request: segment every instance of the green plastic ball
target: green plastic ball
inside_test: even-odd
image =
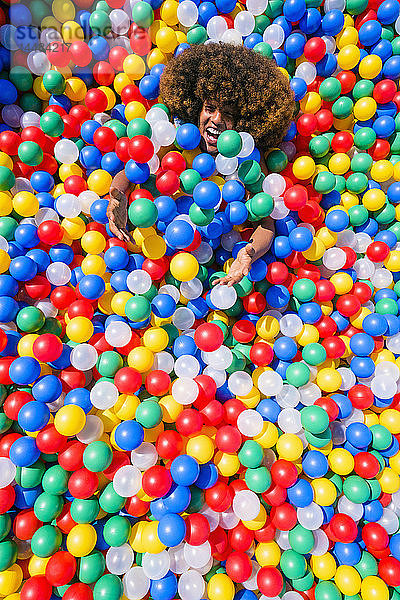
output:
[[[68,482],[70,474],[59,465],[53,465],[44,473],[42,481],[42,486],[44,491],[50,494],[61,495],[67,491],[68,487]]]
[[[287,578],[292,579],[297,579],[301,578],[305,575],[307,566],[307,562],[302,554],[292,549],[284,551],[281,556],[280,561],[280,567],[283,573]]]
[[[100,507],[107,513],[115,513],[121,510],[125,503],[126,499],[116,493],[111,482],[104,489],[101,494],[99,498]]]
[[[38,556],[44,558],[48,557],[55,553],[59,548],[62,542],[62,536],[61,532],[58,528],[51,525],[42,525],[33,535],[31,542],[31,548],[33,553]]]
[[[15,177],[13,173],[9,168],[4,166],[0,166],[0,191],[7,191],[11,189],[14,185],[15,183]]]
[[[42,522],[49,523],[58,516],[61,512],[64,504],[61,496],[56,495],[43,492],[37,498],[34,503],[34,513],[37,518]]]
[[[149,429],[157,426],[161,422],[162,418],[162,410],[160,406],[156,401],[150,400],[145,400],[137,407],[135,415],[135,420],[141,424],[144,428]]]
[[[367,481],[356,475],[350,475],[344,480],[343,485],[343,492],[346,497],[352,502],[359,504],[366,502],[370,499],[370,489],[368,485]]]
[[[151,227],[155,223],[157,219],[158,213],[156,205],[152,201],[147,198],[137,198],[129,207],[128,211],[128,215],[131,222],[135,227],[144,228]]]
[[[335,100],[340,96],[342,89],[340,81],[335,77],[329,77],[322,81],[318,92],[322,99],[326,100],[331,102]]]
[[[11,540],[5,540],[0,543],[0,571],[4,571],[10,567],[16,562],[18,554],[18,547],[15,541]]]
[[[219,153],[223,156],[227,158],[232,158],[237,156],[240,152],[242,148],[242,139],[240,135],[237,131],[231,130],[224,130],[219,136],[217,142],[217,148]]]
[[[92,496],[91,498],[83,499],[79,499],[75,498],[71,503],[70,512],[72,518],[76,523],[81,524],[87,524],[93,522],[97,517],[99,513],[100,508],[99,503],[96,497]]]
[[[111,378],[114,377],[118,370],[122,368],[123,364],[123,360],[120,354],[114,351],[109,350],[102,353],[99,357],[97,361],[96,368],[99,373],[102,377],[107,377]]]
[[[259,467],[263,459],[263,450],[260,444],[253,440],[246,440],[243,444],[238,454],[239,462],[244,466],[250,468],[254,468]]]
[[[125,544],[128,540],[130,536],[131,532],[131,526],[128,520],[124,516],[115,515],[108,519],[104,526],[103,532],[103,536],[106,543],[113,547],[118,546]]]
[[[21,161],[25,164],[31,166],[37,166],[42,162],[43,158],[43,152],[39,144],[35,142],[31,141],[24,141],[19,145],[18,150],[18,155]]]
[[[135,322],[142,322],[150,316],[151,312],[151,305],[149,301],[142,296],[136,295],[129,299],[126,304],[125,308],[125,312],[128,319]]]
[[[150,27],[154,20],[154,13],[151,5],[143,1],[140,1],[135,4],[132,9],[132,20],[140,27],[146,28]]]
[[[59,95],[64,93],[66,85],[66,82],[64,76],[60,72],[52,70],[48,70],[43,76],[43,85],[46,90],[51,94]]]
[[[245,481],[249,489],[258,494],[261,494],[267,491],[270,487],[272,482],[271,477],[269,472],[265,466],[260,466],[257,468],[247,468],[245,474]]]
[[[52,137],[56,137],[62,135],[64,128],[64,123],[60,115],[55,112],[50,111],[43,114],[40,118],[40,127],[42,131]]]
[[[293,296],[301,302],[307,302],[311,301],[314,297],[316,293],[317,289],[315,283],[311,280],[303,278],[296,281],[293,286]]]
[[[108,444],[100,440],[96,441],[90,442],[85,449],[83,455],[83,461],[84,467],[93,472],[101,472],[108,468],[112,461],[113,455],[112,450]]]
[[[313,547],[315,542],[313,536],[312,531],[305,529],[302,525],[298,524],[291,530],[289,532],[288,540],[293,550],[298,553],[302,555],[309,553]]]
[[[315,595],[315,600],[342,600],[342,596],[336,585],[330,581],[320,581],[316,586],[314,591]]]
[[[79,562],[79,566],[78,577],[82,583],[91,584],[95,583],[103,574],[105,569],[105,560],[104,556],[100,552],[96,550],[90,554],[81,558]]]
[[[242,181],[244,185],[253,184],[257,181],[261,174],[261,168],[258,162],[254,160],[244,160],[240,165],[238,171],[238,178]]]

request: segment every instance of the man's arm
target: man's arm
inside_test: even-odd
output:
[[[113,179],[110,188],[110,198],[107,209],[107,216],[108,218],[110,231],[119,239],[126,242],[132,241],[131,236],[127,229],[128,211],[128,206],[127,193],[131,184],[126,175],[124,170],[121,170]]]
[[[260,258],[269,250],[275,235],[275,227],[273,219],[269,217],[262,219],[261,223],[253,233],[247,245],[239,251],[237,257],[232,264],[227,275],[214,281],[213,285],[219,284],[226,285],[230,287],[237,283],[239,283],[244,276],[248,275],[252,265],[256,260]]]

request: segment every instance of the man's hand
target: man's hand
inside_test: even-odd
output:
[[[133,241],[131,236],[127,229],[128,211],[128,201],[126,195],[114,187],[110,192],[110,198],[107,209],[107,215],[109,222],[110,231],[119,239],[128,243]]]
[[[235,284],[240,282],[244,276],[247,276],[250,270],[254,254],[254,250],[249,243],[239,251],[237,257],[232,264],[227,275],[225,277],[214,280],[212,285],[222,284],[231,287]]]

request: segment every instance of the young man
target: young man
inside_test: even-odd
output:
[[[172,115],[184,123],[193,123],[198,126],[201,136],[200,149],[216,156],[218,136],[226,130],[246,131],[252,135],[256,145],[261,152],[261,168],[266,170],[263,152],[278,145],[284,136],[293,117],[294,101],[288,80],[273,61],[246,47],[227,44],[210,43],[212,44],[193,46],[174,58],[166,65],[160,81],[160,93],[163,101],[168,107]],[[216,282],[231,286],[247,275],[253,262],[265,254],[271,245],[274,235],[274,224],[271,217],[263,220],[254,232],[249,242],[240,252],[230,268],[229,274]],[[110,190],[110,199],[107,212],[111,232],[122,240],[129,241],[130,236],[127,230],[127,193],[131,184],[122,170],[114,177]]]

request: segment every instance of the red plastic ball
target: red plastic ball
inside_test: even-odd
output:
[[[24,582],[20,592],[20,600],[38,600],[40,597],[40,600],[50,600],[52,593],[52,586],[44,575],[34,575]]]
[[[161,163],[161,168],[166,170],[170,169],[174,171],[179,175],[187,168],[186,160],[181,153],[174,151],[170,151],[162,158]]]
[[[238,429],[230,425],[225,425],[218,430],[215,438],[215,442],[219,450],[223,452],[230,453],[236,453],[240,449],[242,442],[242,436]]]
[[[257,366],[266,366],[270,364],[273,359],[274,353],[272,347],[266,342],[260,341],[253,344],[250,350],[250,360]]]
[[[296,466],[292,463],[284,459],[279,459],[273,463],[270,470],[272,479],[274,483],[286,488],[290,487],[297,481],[298,477],[298,472]]]
[[[364,479],[372,479],[378,474],[380,469],[380,465],[378,459],[372,454],[368,452],[360,452],[354,456],[354,469],[355,473]]]
[[[318,399],[314,402],[314,405],[322,407],[328,415],[330,423],[336,420],[339,414],[339,408],[336,402],[330,397],[326,396],[327,397],[322,397]]]
[[[335,134],[332,140],[331,144],[332,150],[336,153],[346,153],[352,148],[353,144],[353,137],[351,133],[347,131],[340,131]]]
[[[246,552],[251,546],[254,540],[254,533],[250,530],[244,526],[242,522],[239,522],[233,529],[229,530],[228,536],[229,542],[233,550],[237,550]]]
[[[156,176],[156,187],[161,194],[172,195],[179,189],[180,185],[180,180],[176,172],[171,169],[163,170],[165,169],[160,169]]]
[[[357,525],[353,519],[349,515],[341,513],[336,513],[338,514],[333,515],[329,524],[330,531],[332,535],[332,541],[339,541],[345,543],[349,543],[353,542],[356,538],[358,534],[358,530]]]
[[[42,334],[35,340],[33,344],[32,349],[34,355],[39,361],[44,362],[52,362],[58,359],[61,355],[63,351],[63,345],[60,338],[53,334]]]
[[[144,56],[148,54],[152,47],[152,42],[150,37],[148,33],[145,29],[140,27],[136,27],[132,33],[130,37],[130,44],[132,51],[140,56]]]
[[[18,417],[19,410],[28,402],[32,401],[32,395],[27,392],[23,391],[17,391],[10,393],[4,402],[3,409],[6,416],[10,419],[17,421]]]
[[[291,210],[297,211],[306,205],[308,199],[308,195],[307,190],[303,185],[296,184],[285,191],[283,197],[285,206]]]
[[[340,313],[342,315],[346,317],[350,317],[356,315],[359,311],[361,307],[360,300],[355,296],[351,294],[346,294],[339,297],[336,303],[336,308]]]
[[[148,495],[155,498],[161,497],[168,493],[172,484],[172,478],[169,470],[159,464],[146,470],[143,475],[142,484],[143,491]]]
[[[130,139],[128,151],[130,158],[140,163],[146,163],[153,157],[154,153],[154,147],[152,142],[147,136],[143,135],[137,135]]]
[[[164,371],[158,370],[154,370],[146,376],[145,381],[145,387],[148,392],[152,395],[161,396],[165,395],[168,391],[171,383],[171,379],[168,373]]]
[[[182,436],[177,432],[173,430],[168,430],[161,433],[158,437],[156,443],[156,449],[159,455],[163,459],[168,460],[172,460],[177,457],[180,453],[183,447],[183,443]]]
[[[120,393],[125,394],[135,394],[140,388],[142,384],[142,376],[137,370],[132,367],[124,367],[118,370],[114,378],[114,382],[118,389]]]
[[[218,481],[211,487],[205,490],[205,501],[208,506],[213,510],[217,512],[223,512],[227,510],[231,505],[233,497],[232,491],[227,484],[222,481]]]
[[[97,474],[89,470],[84,467],[74,472],[71,476],[68,482],[68,489],[74,498],[85,499],[90,498],[94,494],[97,489],[98,483],[98,478]]]
[[[285,531],[289,531],[296,525],[297,521],[297,515],[295,507],[287,503],[281,505],[276,507],[272,507],[270,514],[272,523],[277,530]]]
[[[37,529],[43,525],[43,524],[36,516],[33,509],[26,509],[20,511],[15,517],[13,524],[13,529],[14,533],[18,539],[23,540],[30,540]]]
[[[344,354],[346,350],[346,346],[343,340],[335,335],[327,337],[321,342],[323,347],[325,348],[327,354],[327,358],[338,359],[336,358],[341,358]]]
[[[111,47],[108,57],[109,64],[113,67],[112,68],[118,71],[123,71],[123,63],[124,59],[129,55],[128,51],[124,47],[120,46],[114,46],[112,49]]]
[[[63,596],[63,600],[93,600],[93,594],[92,590],[88,585],[84,583],[78,582],[79,583],[74,583],[68,587],[68,589],[64,592]]]
[[[47,57],[52,65],[56,67],[63,68],[67,67],[71,59],[68,46],[62,42],[56,40],[49,44],[46,49],[46,53]]]
[[[332,112],[326,109],[320,109],[316,114],[318,131],[322,133],[327,131],[332,127],[334,118]]]
[[[279,570],[275,567],[269,566],[264,566],[258,571],[257,576],[257,585],[260,592],[266,596],[270,597],[274,597],[279,595],[282,590],[283,586],[283,579],[282,575]]]
[[[356,74],[351,71],[341,71],[335,76],[340,82],[342,87],[341,92],[342,96],[348,94],[354,87],[356,83],[357,79]]]
[[[13,131],[6,130],[0,133],[0,151],[4,152],[10,156],[16,156],[18,152],[18,148],[21,142],[21,139],[19,134]]]
[[[41,452],[49,454],[61,452],[66,447],[68,439],[67,437],[60,434],[56,429],[53,424],[49,424],[39,432],[36,438],[36,442],[37,446]]]
[[[14,488],[10,485],[0,489],[0,514],[5,514],[10,510],[14,503],[16,495]]]
[[[117,141],[117,137],[114,131],[109,127],[100,127],[93,133],[93,142],[96,147],[102,152],[110,152],[114,150]]]
[[[86,106],[90,111],[95,113],[99,112],[103,112],[107,109],[108,101],[106,94],[101,90],[97,88],[93,88],[86,93],[84,101]]]
[[[367,247],[366,254],[369,259],[373,262],[382,262],[386,259],[390,252],[390,248],[386,243],[378,241],[374,241]]]
[[[315,132],[318,126],[318,122],[316,116],[311,113],[305,113],[298,118],[297,123],[297,131],[301,136],[308,137]]]
[[[379,551],[383,550],[388,547],[389,541],[389,537],[387,531],[378,523],[374,522],[370,522],[365,524],[362,530],[362,538],[368,550],[375,550]]]
[[[75,575],[77,565],[75,557],[67,551],[59,551],[52,555],[46,565],[45,574],[46,578],[52,586],[62,586],[68,584]]]
[[[350,400],[354,408],[361,409],[361,410],[368,409],[374,402],[374,395],[370,388],[361,384],[357,384],[351,388],[348,393],[349,400]]]
[[[244,310],[252,314],[259,314],[265,310],[266,306],[266,299],[264,295],[259,292],[253,292],[247,296],[243,297],[243,302]]]
[[[197,546],[202,544],[207,541],[210,534],[210,525],[208,520],[203,514],[197,513],[193,513],[188,515],[185,519],[186,528],[186,532],[185,541],[189,544],[193,546]]]
[[[224,335],[222,329],[217,325],[213,323],[202,323],[196,330],[194,334],[194,340],[196,344],[199,349],[205,352],[211,352],[216,350],[222,346],[224,339]]]
[[[387,585],[392,587],[396,587],[400,585],[400,561],[392,556],[380,559],[378,566],[378,571],[379,575]]]
[[[99,85],[106,86],[110,86],[113,82],[115,77],[115,73],[114,69],[109,62],[105,61],[99,61],[94,65],[93,70],[93,76],[95,80]]]
[[[187,408],[182,411],[179,415],[176,420],[176,428],[179,433],[185,436],[189,436],[200,432],[203,426],[204,422],[202,414],[198,410],[191,408]]]
[[[55,221],[49,221],[45,221],[40,224],[37,230],[38,238],[39,236],[40,241],[50,246],[57,244],[61,241],[64,235],[64,231],[60,224]]]
[[[322,38],[318,37],[313,37],[308,40],[305,45],[303,52],[306,59],[311,62],[315,63],[321,60],[325,56],[326,52],[326,43]]]
[[[254,325],[251,321],[245,319],[241,319],[235,323],[232,327],[232,335],[237,342],[244,343],[248,343],[255,337],[256,333],[256,329]]]
[[[385,79],[378,82],[375,86],[373,92],[373,97],[378,104],[385,104],[392,101],[397,91],[396,83],[392,80],[388,79]]]
[[[228,557],[226,561],[226,572],[229,577],[233,581],[237,583],[242,583],[249,579],[251,575],[252,571],[252,565],[251,561],[249,557],[245,552],[241,551],[231,552]]]

